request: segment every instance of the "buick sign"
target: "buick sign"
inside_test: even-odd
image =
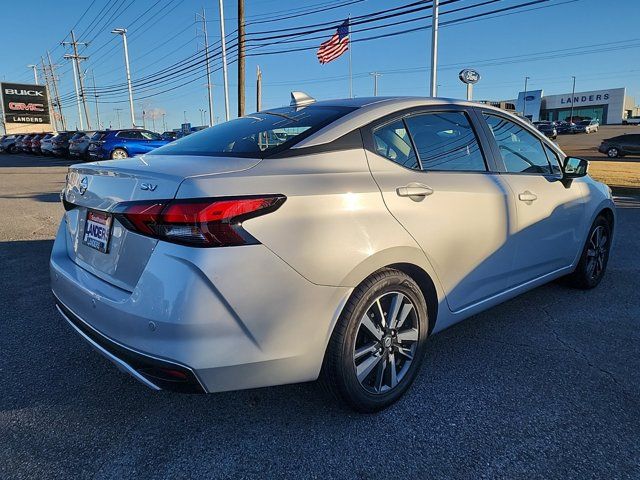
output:
[[[2,109],[4,110],[5,120],[6,124],[41,124],[45,125],[50,123],[50,115],[48,101],[47,90],[45,86],[41,85],[6,83],[0,83],[0,95],[2,98]]]
[[[463,69],[459,74],[459,78],[463,83],[468,84],[477,84],[481,77],[479,73],[472,69]]]

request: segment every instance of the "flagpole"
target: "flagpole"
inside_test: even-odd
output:
[[[349,94],[350,98],[353,98],[353,88],[352,67],[352,43],[353,45],[351,34],[351,21],[350,23],[351,17],[349,13],[348,20],[349,45],[348,51],[349,49]]]

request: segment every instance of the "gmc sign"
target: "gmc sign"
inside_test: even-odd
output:
[[[47,90],[45,86],[26,84],[0,83],[0,90],[5,122],[8,124],[50,124],[50,116]]]

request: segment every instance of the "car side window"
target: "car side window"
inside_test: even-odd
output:
[[[430,171],[487,171],[486,164],[474,131],[465,113],[461,112],[435,112],[408,116],[405,120],[417,150],[423,170]]]
[[[562,171],[559,158],[557,154],[551,147],[546,144],[544,144],[545,151],[551,166],[552,173],[557,174],[562,174]]]
[[[376,153],[402,166],[413,169],[419,169],[419,164],[404,123],[401,119],[375,129],[373,133],[374,145]]]
[[[143,138],[140,132],[136,131],[123,131],[125,132],[120,132],[116,135],[120,138],[126,139],[139,140],[143,139]]]
[[[544,150],[542,141],[522,126],[500,116],[485,113],[483,115],[488,124],[497,144],[508,173],[552,174],[552,170]]]

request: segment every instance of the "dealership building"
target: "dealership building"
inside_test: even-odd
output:
[[[568,119],[573,113],[574,119],[596,119],[602,124],[621,124],[627,117],[640,115],[640,108],[636,104],[634,98],[628,95],[626,88],[612,88],[602,90],[579,92],[545,96],[542,90],[520,92],[517,100],[506,101],[515,105],[515,110],[534,121],[545,120],[555,121]]]

